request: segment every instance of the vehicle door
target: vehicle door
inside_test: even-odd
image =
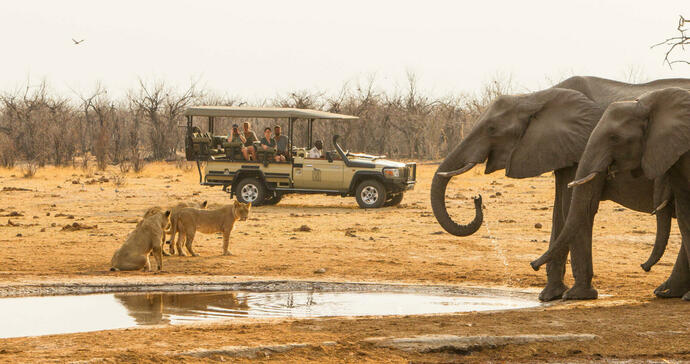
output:
[[[302,168],[298,173],[297,168],[294,169],[295,187],[302,188],[320,190],[341,190],[343,183],[344,162],[337,160],[329,161],[326,159],[314,159],[304,158],[302,161]]]

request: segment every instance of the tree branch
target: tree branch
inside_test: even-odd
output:
[[[675,49],[679,47],[684,51],[686,45],[690,45],[690,36],[686,35],[687,28],[685,28],[685,24],[690,22],[689,20],[687,20],[681,15],[679,19],[677,30],[680,34],[679,36],[669,38],[663,41],[658,43],[651,46],[653,48],[664,45],[668,47],[664,57],[663,63],[669,64],[668,65],[671,69],[673,64],[680,63],[690,64],[690,61],[684,60],[672,60],[669,58],[671,54]]]

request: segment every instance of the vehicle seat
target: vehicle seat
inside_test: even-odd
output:
[[[269,148],[265,150],[264,150],[259,143],[258,147],[255,143],[255,145],[257,156],[257,160],[267,166],[269,163],[274,161],[276,150],[275,148]]]
[[[293,147],[293,156],[298,157],[305,158],[307,154],[306,152],[306,148],[301,148]]]
[[[237,160],[242,160],[244,159],[241,151],[243,146],[243,142],[230,142],[226,141],[221,145],[223,145],[226,157],[230,160],[236,161]]]
[[[209,157],[213,153],[214,149],[211,147],[213,139],[206,133],[192,133],[192,146],[195,154],[201,157]]]

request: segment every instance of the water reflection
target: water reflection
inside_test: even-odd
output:
[[[226,316],[230,313],[237,315],[246,315],[249,309],[246,297],[238,299],[237,293],[219,292],[209,293],[175,293],[115,294],[114,296],[127,310],[129,315],[135,320],[138,325],[168,324],[175,320],[193,319],[202,316]]]
[[[176,324],[193,321],[216,320],[220,318],[304,317],[431,314],[476,311],[514,309],[538,306],[539,302],[511,297],[481,296],[440,296],[410,293],[390,292],[237,292],[222,291],[214,292],[134,293],[65,296],[0,298],[0,338],[93,331],[156,324]]]

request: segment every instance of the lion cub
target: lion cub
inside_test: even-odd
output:
[[[178,238],[176,243],[178,255],[182,256],[186,254],[182,251],[182,240],[185,239],[185,245],[189,253],[193,256],[199,256],[193,250],[192,245],[195,234],[198,231],[207,234],[221,232],[223,233],[223,255],[231,255],[228,249],[229,243],[229,237],[236,220],[246,221],[249,215],[251,204],[246,204],[236,201],[231,205],[227,205],[216,209],[208,210],[204,210],[192,208],[184,208],[180,210],[176,217],[175,221],[171,221],[171,233],[174,239],[175,232],[179,232]],[[171,246],[174,242],[175,241],[171,241]]]
[[[161,241],[164,234],[164,229],[169,223],[170,211],[164,211],[159,207],[153,207],[147,211],[142,221],[138,223],[134,231],[129,234],[124,244],[115,252],[111,261],[111,271],[124,270],[138,270],[144,268],[145,271],[151,270],[149,256],[152,251],[158,263],[158,270],[162,270],[162,252]]]
[[[181,202],[174,206],[170,208],[170,222],[177,221],[177,215],[181,209],[186,208],[197,208],[204,209],[208,206],[208,201],[199,202]],[[171,234],[170,240],[165,241],[165,234],[164,235],[162,243],[166,243],[170,244],[169,253],[163,250],[163,255],[168,256],[175,254],[174,244],[172,244],[172,240],[174,239],[174,235],[172,226],[167,226],[165,233],[170,234]]]

